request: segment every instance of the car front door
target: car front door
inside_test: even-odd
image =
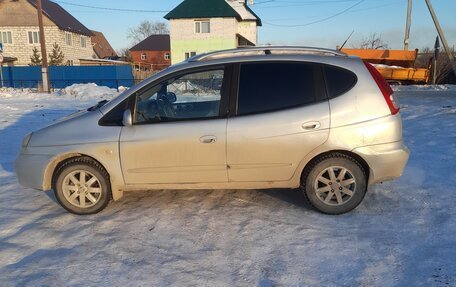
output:
[[[326,99],[323,79],[320,65],[311,63],[281,62],[249,63],[241,64],[239,70],[239,86],[237,99],[231,105],[236,107],[237,115],[229,119],[227,130],[227,157],[229,181],[237,182],[274,181],[286,181],[291,179],[302,159],[314,149],[325,142],[329,134],[329,104]]]
[[[136,93],[133,114],[133,125],[122,128],[120,139],[120,153],[122,170],[126,184],[194,183],[213,182],[227,182],[226,153],[226,116],[225,90],[227,78],[224,67],[215,67],[209,69],[193,71],[169,77],[157,84],[147,87]]]

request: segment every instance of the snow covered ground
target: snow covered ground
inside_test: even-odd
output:
[[[417,92],[424,91],[436,92],[437,91],[449,91],[456,92],[456,85],[393,85],[392,87],[394,91],[400,92],[403,91]]]
[[[437,89],[398,87],[396,94],[402,106],[405,142],[413,152],[403,177],[395,181],[372,186],[362,204],[351,213],[338,216],[327,216],[311,210],[296,190],[248,190],[163,191],[127,193],[123,201],[112,203],[100,214],[82,217],[69,214],[57,204],[51,192],[40,192],[18,186],[12,165],[22,138],[28,132],[78,109],[86,108],[102,99],[114,97],[118,92],[103,87],[76,85],[58,93],[47,95],[14,90],[0,92],[0,270],[1,286],[300,286],[456,286],[456,116],[456,89],[452,86]]]

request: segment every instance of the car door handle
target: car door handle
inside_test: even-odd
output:
[[[209,135],[207,136],[203,136],[199,138],[201,139],[199,139],[201,143],[205,143],[206,144],[211,143],[215,143],[217,141],[217,137],[215,136]]]
[[[321,125],[320,122],[314,121],[312,122],[307,122],[303,124],[302,123],[302,128],[306,130],[314,130],[320,128]]]

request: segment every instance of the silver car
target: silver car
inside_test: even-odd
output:
[[[110,102],[103,102],[26,136],[15,164],[19,182],[25,186],[42,190],[53,189],[60,204],[70,212],[78,214],[93,214],[105,208],[110,200],[120,200],[125,191],[160,189],[245,189],[300,188],[312,206],[323,213],[338,214],[348,212],[360,204],[370,184],[393,179],[401,175],[410,154],[402,139],[402,121],[390,87],[376,70],[369,64],[336,50],[300,47],[253,47],[198,55],[180,64],[172,66],[126,91]]]

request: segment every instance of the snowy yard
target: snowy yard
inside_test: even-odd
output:
[[[0,90],[0,286],[262,286],[456,286],[456,90],[454,86],[437,88],[398,87],[396,94],[402,106],[405,141],[412,153],[403,177],[395,181],[372,186],[362,204],[351,213],[338,216],[327,216],[311,210],[296,190],[176,191],[169,190],[149,192],[127,193],[123,200],[111,204],[100,214],[82,217],[70,214],[57,204],[52,194],[23,188],[18,184],[12,165],[24,135],[80,108],[87,108],[103,98],[112,98],[118,92],[105,88],[84,85],[74,86],[56,94],[49,95]]]

